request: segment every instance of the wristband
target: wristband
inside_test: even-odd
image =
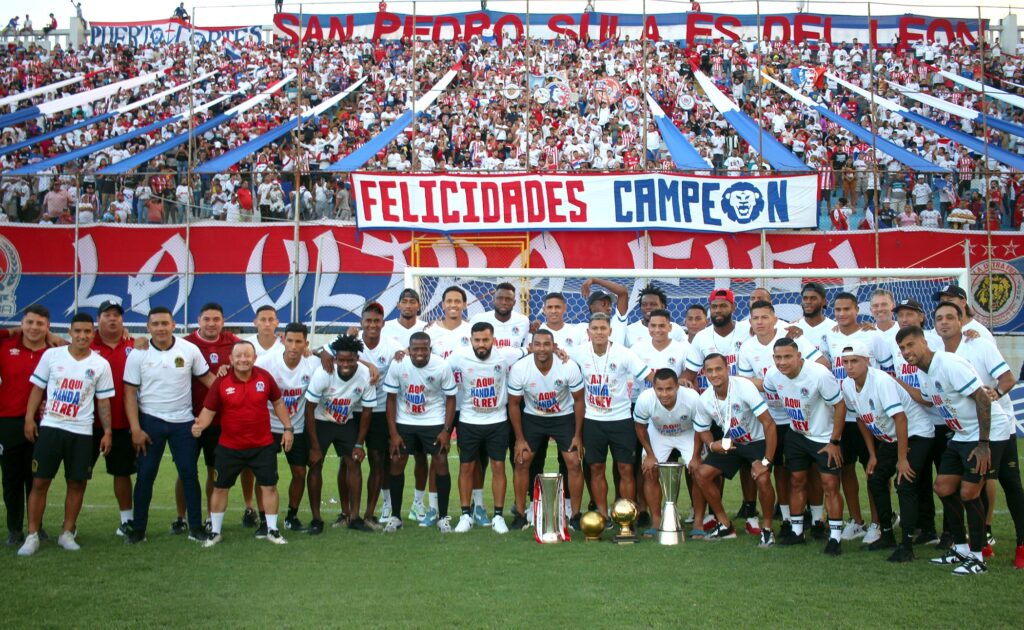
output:
[[[829,442],[831,445],[835,445],[837,446],[841,445],[841,440],[830,439]]]
[[[1002,398],[1005,394],[998,388],[1000,387],[997,387],[996,386],[995,391],[997,394],[997,398]]]
[[[990,440],[988,439],[979,439],[978,442],[980,444],[986,444],[986,445],[990,443]]]
[[[354,443],[353,448],[357,448],[362,449],[364,448],[363,444],[355,444]]]
[[[284,432],[290,432],[294,433],[294,431],[293,427],[289,426],[289,427],[282,428]]]

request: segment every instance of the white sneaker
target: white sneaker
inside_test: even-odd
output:
[[[74,532],[64,531],[57,540],[59,546],[65,550],[74,551],[80,550],[80,545],[78,545],[75,539],[76,535]]]
[[[426,515],[426,509],[423,503],[414,503],[411,507],[408,515],[408,519],[414,521],[421,521]]]
[[[467,514],[462,514],[456,526],[453,531],[456,533],[465,533],[469,531],[473,526],[473,519],[471,515]]]
[[[507,524],[503,516],[499,515],[495,515],[491,522],[491,526],[494,532],[500,534],[505,534],[509,532]]]
[[[441,533],[450,533],[453,531],[451,523],[451,516],[446,516],[438,520],[437,527]]]
[[[399,517],[393,516],[386,521],[381,520],[384,524],[383,532],[388,533],[394,533],[403,527],[403,522]]]
[[[272,543],[276,544],[281,545],[287,544],[287,542],[280,533],[280,531],[275,529],[276,530],[269,530],[266,539]]]
[[[202,546],[205,548],[211,547],[221,542],[222,540],[222,535],[219,533],[211,533],[207,540],[203,541]]]
[[[842,531],[841,536],[841,540],[853,540],[864,537],[866,533],[866,531],[862,524],[859,524],[852,520],[847,522]]]
[[[40,543],[38,533],[34,533],[26,536],[24,543],[18,550],[17,555],[21,557],[27,557],[32,555],[39,549]]]
[[[865,534],[862,540],[862,544],[870,544],[880,539],[882,533],[879,524],[875,523],[871,523],[867,529]]]

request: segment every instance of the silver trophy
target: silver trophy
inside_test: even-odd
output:
[[[540,543],[555,543],[570,540],[565,514],[564,503],[564,488],[561,475],[557,473],[544,473],[536,476],[534,490],[534,512],[533,516],[535,539]]]
[[[657,542],[663,545],[678,545],[684,541],[679,515],[676,505],[684,468],[683,464],[674,462],[658,463],[659,479],[663,502],[661,509],[661,524],[657,534]]]

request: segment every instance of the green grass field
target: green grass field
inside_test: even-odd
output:
[[[149,540],[140,546],[127,546],[113,534],[118,518],[108,475],[100,472],[88,490],[78,527],[81,552],[66,552],[49,541],[31,559],[16,558],[14,549],[4,549],[0,569],[4,592],[3,627],[292,627],[373,625],[378,626],[570,627],[577,624],[595,627],[907,627],[1021,627],[1024,573],[1012,569],[1013,526],[1000,497],[995,524],[996,552],[987,575],[961,578],[926,562],[938,552],[918,547],[918,561],[895,567],[856,543],[845,543],[842,558],[824,557],[821,543],[811,542],[804,548],[757,549],[754,538],[741,533],[737,540],[716,542],[689,541],[675,548],[647,541],[631,546],[582,542],[580,533],[570,544],[538,545],[526,530],[499,537],[487,528],[450,536],[409,523],[397,535],[369,534],[330,528],[320,538],[287,532],[288,546],[258,541],[241,524],[241,489],[234,488],[221,544],[209,550],[166,532],[173,517],[173,464],[166,454],[153,502]],[[55,481],[44,523],[57,535],[63,508],[63,481]],[[733,513],[738,506],[738,483],[727,485],[727,508]],[[339,460],[330,457],[325,478],[332,479]],[[325,498],[337,495],[333,483],[326,483]],[[336,507],[327,505],[324,520],[336,516]],[[405,505],[412,499],[410,470]],[[310,514],[304,506],[299,515],[307,523]],[[278,469],[287,475],[283,458]]]

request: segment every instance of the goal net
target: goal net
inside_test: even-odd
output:
[[[422,300],[422,319],[440,319],[442,292],[451,285],[461,287],[468,295],[467,316],[492,309],[494,288],[499,283],[508,282],[516,287],[520,311],[532,319],[542,319],[543,296],[550,292],[561,292],[566,298],[568,306],[566,322],[587,321],[589,310],[580,288],[588,278],[606,279],[622,284],[630,293],[630,323],[641,318],[638,295],[649,283],[665,292],[673,321],[682,324],[688,307],[695,304],[707,307],[709,294],[716,288],[730,288],[736,295],[735,320],[749,318],[750,294],[759,287],[770,291],[779,319],[794,321],[801,317],[801,287],[807,282],[817,282],[824,286],[830,304],[836,295],[845,291],[857,296],[862,317],[870,322],[869,304],[874,290],[883,289],[892,293],[896,304],[905,299],[913,298],[922,304],[931,323],[930,313],[936,304],[934,294],[947,284],[959,284],[970,292],[969,273],[967,268],[853,269],[781,269],[759,270],[684,269],[637,270],[631,269],[557,269],[537,268],[521,269],[408,267],[405,271],[405,286],[418,290]]]

